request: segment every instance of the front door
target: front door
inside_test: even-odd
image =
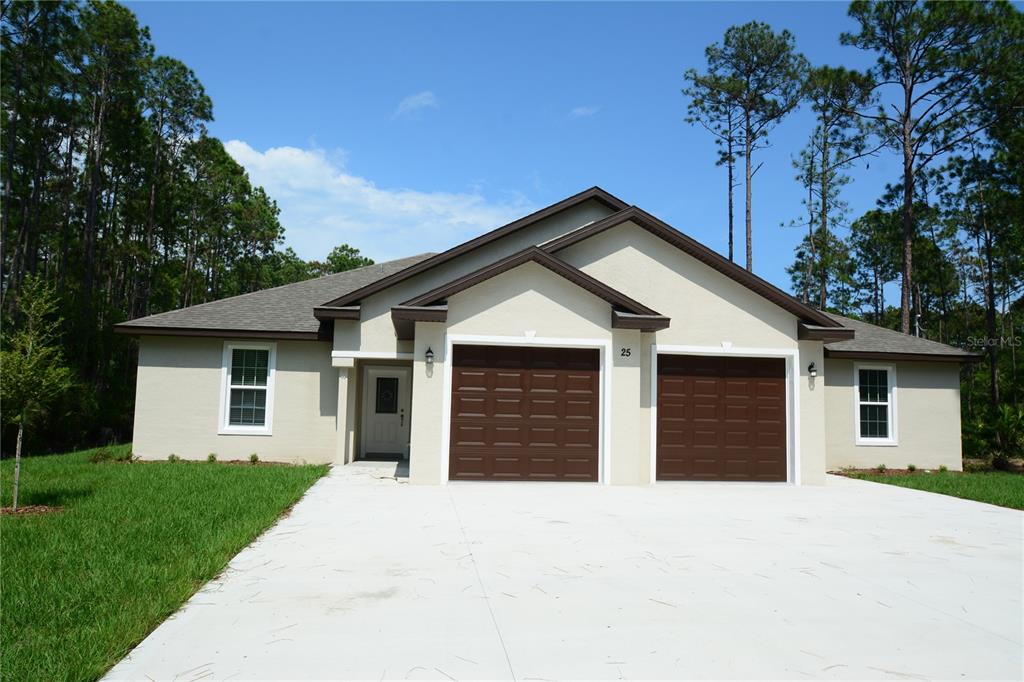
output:
[[[409,454],[410,412],[410,369],[405,367],[369,366],[364,369],[363,382],[362,426],[362,456],[397,455],[407,459]]]

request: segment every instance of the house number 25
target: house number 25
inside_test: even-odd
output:
[[[620,356],[623,357],[630,357],[631,355],[631,348],[622,347],[620,352]]]

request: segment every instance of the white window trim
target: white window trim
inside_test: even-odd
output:
[[[854,363],[853,376],[853,384],[854,398],[853,402],[855,434],[855,446],[881,446],[890,447],[898,445],[897,394],[896,367],[892,365]],[[887,391],[889,414],[889,435],[885,438],[861,436],[859,384],[859,373],[861,369],[870,370],[886,370],[888,383]]]
[[[274,397],[276,376],[276,343],[259,343],[225,342],[222,357],[222,368],[220,403],[218,422],[218,435],[253,435],[268,436],[272,435]],[[268,374],[266,390],[265,424],[261,426],[229,425],[230,381],[230,375],[232,352],[235,349],[268,350]]]

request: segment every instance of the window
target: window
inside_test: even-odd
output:
[[[273,385],[275,357],[275,344],[225,344],[223,371],[223,397],[219,432],[227,434],[236,433],[266,435],[271,434]]]
[[[399,379],[396,377],[377,377],[376,382],[376,401],[375,412],[378,414],[396,414],[398,411],[398,387]]]
[[[896,445],[895,394],[895,369],[890,366],[855,365],[854,376],[856,431],[856,443],[860,445]]]

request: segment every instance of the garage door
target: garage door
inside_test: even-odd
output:
[[[536,347],[478,346],[466,345],[453,348],[452,398],[449,477],[458,480],[555,480],[598,481],[598,466],[600,396],[599,387],[599,350]]]
[[[658,355],[657,452],[657,480],[716,480],[785,481],[787,474],[785,360],[780,358],[759,358]]]

